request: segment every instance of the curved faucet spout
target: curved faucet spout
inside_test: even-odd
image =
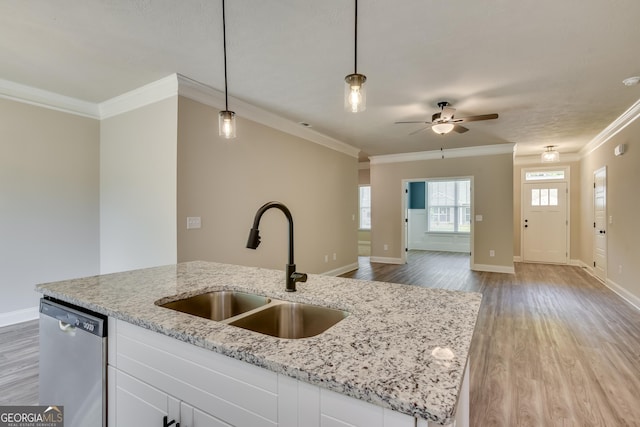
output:
[[[285,269],[286,281],[286,291],[292,292],[296,291],[295,283],[298,281],[305,282],[307,278],[307,274],[295,272],[296,267],[294,263],[294,250],[293,221],[292,216],[289,210],[284,204],[275,201],[271,201],[259,208],[255,215],[253,225],[250,232],[246,247],[252,249],[256,249],[260,243],[259,226],[262,215],[268,210],[272,208],[276,208],[282,211],[288,220],[289,226],[289,239],[288,262]]]

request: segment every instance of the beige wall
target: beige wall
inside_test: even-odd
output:
[[[198,259],[283,269],[287,260],[288,225],[282,212],[275,209],[265,212],[260,225],[262,242],[257,250],[246,249],[245,245],[257,209],[266,202],[274,200],[284,203],[290,210],[294,219],[295,261],[299,271],[313,273],[329,272],[357,262],[357,202],[358,172],[357,159],[308,141],[239,117],[237,136],[233,141],[218,138],[217,121],[218,110],[184,97],[179,97],[178,118],[178,261]],[[202,229],[186,230],[186,219],[190,216],[201,216]]]
[[[36,313],[38,295],[33,290],[37,283],[95,274],[99,272],[99,122],[95,120],[0,98],[0,295],[0,324],[11,313],[32,309]]]
[[[370,170],[371,169],[368,168],[364,169],[359,169],[358,172],[358,184],[361,185],[369,185],[370,183]]]
[[[570,239],[569,246],[569,260],[574,261],[579,259],[580,255],[581,217],[582,219],[581,206],[581,181],[580,162],[559,162],[552,167],[569,167],[570,171],[569,200]],[[514,240],[513,244],[514,256],[521,257],[521,235],[523,222],[521,209],[522,205],[522,169],[531,169],[543,167],[539,162],[534,164],[514,165],[513,179],[514,183]]]
[[[176,234],[177,95],[170,98],[100,121],[100,245],[101,273],[107,273],[175,263],[177,249]]]
[[[404,249],[401,244],[403,229],[402,199],[403,195],[402,179],[474,176],[474,212],[483,215],[483,222],[474,222],[474,264],[481,266],[495,266],[499,270],[513,268],[513,154],[502,154],[481,157],[429,160],[371,165],[372,205],[372,256],[399,259]],[[495,250],[495,257],[489,257],[489,250]],[[388,245],[388,251],[384,250],[384,244]]]
[[[607,166],[607,213],[613,220],[607,227],[608,254],[607,259],[608,266],[607,279],[609,285],[631,299],[635,299],[636,305],[640,305],[640,265],[638,261],[640,256],[640,222],[637,215],[640,210],[640,150],[637,143],[640,138],[640,120],[636,120],[629,125],[592,153],[583,158],[581,170],[581,183],[582,197],[581,204],[582,218],[580,231],[581,243],[580,259],[588,266],[593,265],[593,172],[603,166]],[[626,144],[626,151],[624,155],[615,158],[613,151],[618,144]]]

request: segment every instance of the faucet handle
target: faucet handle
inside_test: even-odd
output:
[[[307,274],[305,273],[301,273],[295,272],[291,274],[291,278],[295,281],[293,282],[306,282],[307,280]]]

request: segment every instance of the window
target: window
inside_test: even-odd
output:
[[[370,230],[371,228],[371,186],[359,186],[359,228],[361,229]]]
[[[558,206],[558,188],[543,188],[541,189],[531,189],[531,206]]]
[[[565,170],[539,170],[537,171],[531,171],[525,172],[525,181],[531,181],[554,180],[565,180]]]
[[[428,232],[470,233],[471,217],[471,208],[470,204],[471,200],[470,188],[471,184],[470,180],[454,180],[450,181],[428,181],[426,188]]]

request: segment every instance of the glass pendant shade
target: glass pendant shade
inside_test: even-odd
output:
[[[541,162],[545,163],[558,162],[559,160],[559,152],[555,150],[555,146],[547,146],[541,156]]]
[[[363,111],[366,109],[366,87],[365,89],[366,76],[359,74],[351,74],[345,77],[345,83],[344,106],[346,111],[355,113]]]
[[[232,111],[225,110],[219,112],[219,135],[226,139],[232,139],[236,137],[236,114]]]
[[[432,130],[436,133],[441,135],[446,134],[450,132],[454,129],[455,125],[450,123],[440,123],[432,126]]]

